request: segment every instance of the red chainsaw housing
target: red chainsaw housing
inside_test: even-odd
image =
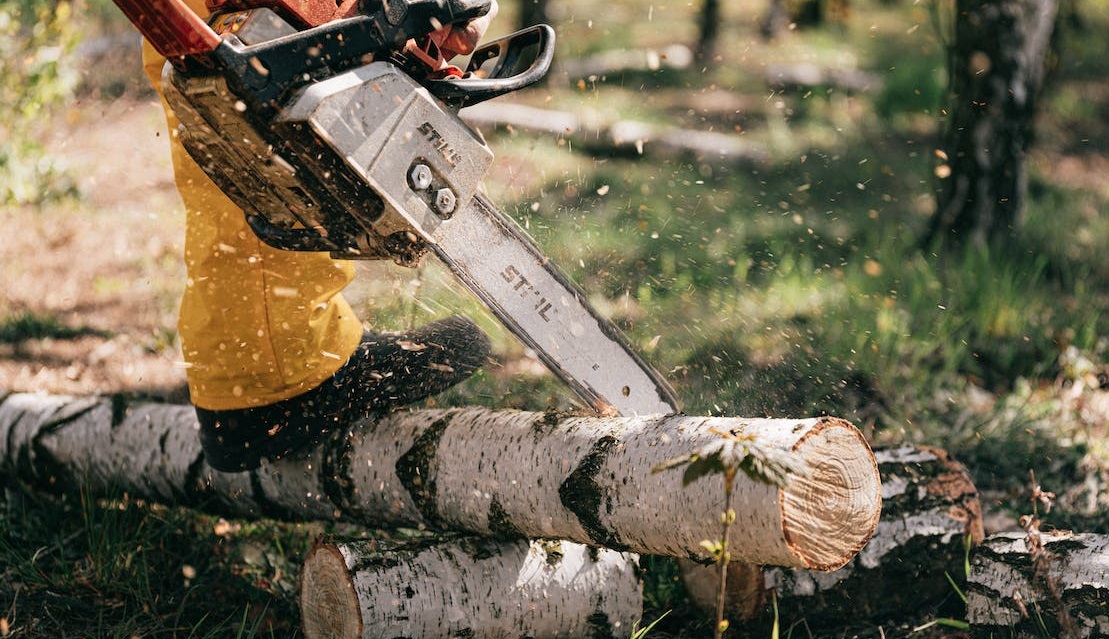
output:
[[[220,44],[220,36],[208,26],[203,17],[196,14],[184,0],[113,0],[119,8],[162,55],[171,60],[179,60],[186,56],[203,58]],[[327,0],[204,0],[210,13],[220,13],[258,8],[269,8],[298,29],[307,29],[356,14],[359,7],[359,0],[342,0],[338,2]]]
[[[179,59],[184,56],[199,56],[212,52],[220,43],[220,38],[204,21],[201,17],[196,15],[183,0],[114,0],[121,10],[160,53],[168,59]]]
[[[326,0],[206,0],[206,5],[211,13],[221,13],[258,8],[269,8],[298,29],[303,29],[319,26],[337,19],[348,17],[358,12],[359,0],[344,0],[337,2]]]

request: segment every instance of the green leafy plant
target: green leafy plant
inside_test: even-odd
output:
[[[654,466],[653,473],[683,467],[683,485],[687,486],[701,477],[720,474],[724,483],[724,509],[720,516],[721,536],[719,540],[704,540],[700,543],[712,556],[718,568],[719,582],[717,589],[716,614],[714,629],[716,639],[720,639],[730,624],[724,615],[728,567],[731,557],[728,545],[731,528],[736,521],[736,511],[731,507],[736,476],[741,472],[753,481],[783,487],[792,475],[803,475],[807,470],[798,458],[785,450],[765,445],[754,436],[739,429],[727,432],[712,427],[708,430],[718,437],[691,454],[673,458]]]
[[[69,2],[49,2],[33,3],[26,0],[0,0],[0,136],[5,142],[0,148],[0,203],[33,204],[73,194],[76,188],[60,163],[47,155],[41,140],[48,133],[53,110],[70,99],[79,81],[79,75],[71,54],[78,40],[78,28],[74,19],[74,5]]]

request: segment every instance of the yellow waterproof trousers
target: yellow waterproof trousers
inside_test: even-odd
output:
[[[262,243],[251,231],[241,210],[233,204],[193,161],[176,136],[178,121],[164,101],[176,183],[187,213],[184,255],[188,277],[178,323],[192,403],[208,410],[230,410],[273,403],[309,391],[334,374],[353,353],[363,334],[362,325],[340,292],[353,278],[354,268],[350,262],[333,260],[325,253],[290,252],[274,249]],[[165,60],[146,42],[143,49],[144,68],[156,90],[161,94],[161,73]],[[188,0],[201,16],[206,14],[202,0]]]

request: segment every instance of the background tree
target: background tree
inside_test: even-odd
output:
[[[0,203],[28,204],[40,202],[75,193],[75,187],[61,160],[47,155],[41,139],[49,129],[49,117],[70,100],[80,79],[71,55],[80,34],[73,18],[74,5],[68,2],[41,3],[0,0],[0,141]]]
[[[930,244],[939,241],[982,246],[1003,241],[1019,223],[1027,186],[1026,152],[1032,142],[1037,101],[1045,80],[1059,0],[956,0],[954,36],[948,50],[949,93],[948,117],[943,135],[936,174],[940,179],[937,207],[925,240]]]
[[[696,51],[697,60],[710,62],[714,59],[717,53],[721,17],[719,0],[704,0],[698,20],[699,36]]]

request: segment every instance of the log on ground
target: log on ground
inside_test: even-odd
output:
[[[875,451],[882,482],[884,504],[881,518],[870,542],[849,565],[828,574],[806,570],[737,564],[729,565],[727,608],[730,620],[756,626],[769,624],[774,618],[769,599],[771,591],[776,592],[779,622],[784,628],[803,620],[812,628],[840,627],[849,623],[876,624],[905,617],[906,610],[921,614],[941,612],[961,616],[961,604],[946,575],[962,581],[969,542],[977,545],[984,537],[978,493],[966,469],[940,449],[905,446]],[[690,599],[705,612],[715,610],[718,579],[718,567],[680,560],[680,570]]]
[[[299,597],[304,634],[307,639],[390,639],[398,636],[431,639],[462,637],[555,639],[572,637],[578,639],[628,637],[642,614],[642,591],[635,555],[607,550],[598,550],[570,542],[502,541],[470,537],[400,551],[384,550],[371,540],[317,544],[308,555],[302,569]]]
[[[0,474],[13,474],[45,486],[87,482],[92,490],[122,489],[139,498],[171,504],[199,506],[235,516],[268,516],[296,520],[341,518],[374,527],[420,527],[495,536],[562,539],[620,550],[681,557],[709,557],[701,542],[719,537],[719,518],[723,508],[723,479],[710,474],[684,486],[680,470],[652,473],[654,466],[720,441],[718,432],[735,432],[796,456],[809,471],[780,488],[739,476],[733,493],[737,518],[729,544],[736,561],[829,570],[843,566],[866,544],[877,524],[881,501],[878,471],[872,453],[858,430],[842,419],[760,419],[665,416],[602,418],[479,409],[419,410],[373,416],[303,456],[270,464],[250,473],[219,473],[205,465],[196,436],[197,423],[189,407],[95,398],[80,399],[16,393],[0,402]]]
[[[967,617],[974,637],[1011,637],[1015,639],[1050,637],[1062,639],[1085,639],[1109,637],[1109,535],[1060,532],[1041,533],[1042,550],[1035,559],[1030,552],[1025,533],[1001,533],[990,537],[977,549],[972,563],[967,594]]]
[[[681,157],[692,156],[705,161],[735,162],[761,166],[769,164],[769,153],[763,148],[740,136],[718,132],[676,128],[632,120],[604,121],[597,118],[583,118],[573,113],[549,110],[520,104],[502,104],[495,105],[479,104],[465,109],[459,114],[469,125],[487,129],[498,128],[553,136],[597,153],[639,156]]]

